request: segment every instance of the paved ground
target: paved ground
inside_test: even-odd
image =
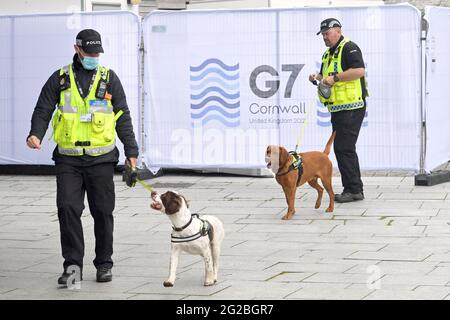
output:
[[[364,177],[366,201],[348,204],[336,204],[334,215],[326,214],[327,197],[320,210],[314,210],[315,191],[306,186],[298,190],[297,213],[292,221],[284,221],[280,219],[286,208],[283,192],[273,179],[230,176],[192,174],[168,175],[152,180],[158,190],[176,189],[188,197],[193,212],[216,215],[225,223],[226,237],[223,246],[219,284],[212,287],[203,287],[203,262],[197,256],[181,255],[177,281],[174,288],[164,288],[162,284],[168,274],[171,228],[168,218],[149,209],[149,193],[140,186],[129,190],[116,175],[115,245],[113,283],[100,284],[95,282],[95,271],[92,265],[94,248],[93,221],[87,208],[83,216],[86,245],[84,279],[79,290],[59,289],[55,282],[62,269],[60,252],[58,224],[55,205],[55,179],[51,176],[0,176],[0,299],[279,299],[450,299],[450,183],[427,187],[415,187],[413,175],[402,173],[366,173]],[[336,194],[341,191],[339,178],[335,176],[334,185]]]

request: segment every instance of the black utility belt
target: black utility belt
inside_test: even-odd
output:
[[[75,146],[81,146],[86,147],[91,145],[91,142],[89,141],[76,141],[75,144]]]

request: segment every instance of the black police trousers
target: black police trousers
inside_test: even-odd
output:
[[[89,166],[74,166],[63,163],[56,163],[57,191],[57,204],[60,229],[60,236],[62,251],[62,255],[64,259],[63,267],[65,271],[69,265],[78,265],[81,270],[83,266],[84,248],[85,248],[81,216],[84,209],[84,204],[85,192],[87,195],[90,211],[94,221],[95,247],[95,258],[93,262],[96,268],[103,267],[108,268],[112,268],[113,262],[111,257],[113,253],[113,212],[115,205],[115,195],[113,178],[114,172],[114,163],[105,163]]]
[[[362,183],[358,156],[356,150],[356,144],[366,111],[366,106],[362,108],[353,110],[345,110],[331,113],[331,120],[333,131],[337,131],[334,142],[334,150],[340,173],[344,192],[356,193],[363,192],[363,181]]]

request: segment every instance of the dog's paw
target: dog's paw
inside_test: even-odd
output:
[[[326,211],[328,213],[332,213],[333,211],[333,209],[329,208],[327,208]]]
[[[293,214],[287,214],[289,213],[285,214],[282,218],[282,220],[288,220],[292,219]]]
[[[174,285],[174,283],[168,281],[164,281],[163,285],[165,286],[163,287],[173,287]]]
[[[218,280],[214,280],[212,281],[205,281],[204,286],[210,286],[214,285],[217,281]]]

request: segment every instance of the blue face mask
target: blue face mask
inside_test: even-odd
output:
[[[85,57],[81,59],[80,59],[83,66],[86,70],[93,70],[98,67],[99,62],[99,58],[97,57]]]

